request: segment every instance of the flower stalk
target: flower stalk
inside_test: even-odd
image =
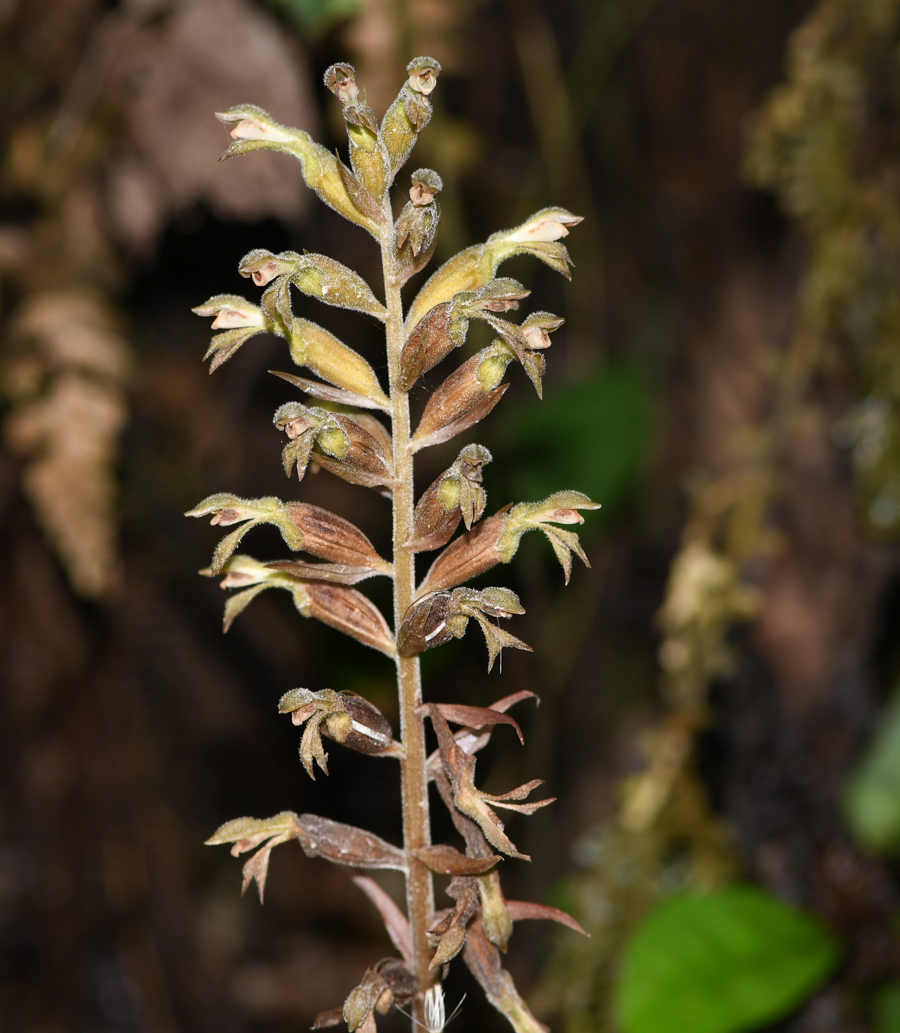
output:
[[[269,332],[287,341],[292,359],[321,379],[276,373],[320,405],[288,401],[276,411],[274,423],[287,437],[282,466],[302,482],[308,466],[392,497],[393,560],[382,559],[359,529],[344,518],[303,502],[214,494],[186,515],[211,517],[213,525],[241,525],[222,540],[206,573],[237,592],[225,607],[225,631],[256,595],[274,586],[290,591],[298,613],[331,626],[390,657],[396,666],[400,727],[397,741],[383,715],[362,696],[296,687],[282,695],[279,710],[302,728],[301,761],[308,774],[329,773],[326,741],[401,765],[402,849],[364,830],[313,815],[284,812],[269,819],[237,819],[219,828],[209,844],[233,843],[232,854],[255,851],[243,866],[244,890],[255,881],[262,901],[271,849],[295,839],[307,854],[356,868],[395,868],[406,876],[406,914],[366,875],[352,879],[378,910],[400,956],[372,964],[341,1007],[320,1014],[314,1029],[345,1023],[350,1032],[377,1033],[377,1017],[397,1008],[430,1033],[443,1029],[441,980],[446,965],[459,955],[518,1033],[543,1031],[500,963],[516,919],[545,917],[577,929],[573,919],[554,909],[509,900],[503,896],[498,867],[502,857],[529,859],[517,850],[492,807],[530,814],[553,799],[524,802],[540,779],[495,796],[475,787],[475,757],[501,723],[523,732],[505,710],[533,694],[517,692],[487,707],[424,701],[418,653],[462,637],[473,618],[488,642],[489,671],[503,648],[530,648],[493,622],[525,612],[509,589],[464,587],[469,580],[514,557],[521,535],[534,528],[546,534],[569,580],[573,554],[588,562],[575,533],[552,525],[583,523],[580,511],[598,506],[578,491],[560,491],[541,502],[516,504],[482,519],[487,500],[480,473],[492,454],[476,442],[465,445],[450,468],[416,500],[413,460],[419,451],[468,431],[490,413],[510,385],[501,382],[512,360],[520,362],[539,394],[550,333],[563,323],[549,313],[534,312],[518,325],[496,315],[514,311],[529,292],[514,280],[494,277],[500,263],[515,254],[533,255],[568,277],[569,259],[561,240],[580,219],[563,209],[544,209],[522,225],[466,250],[433,274],[405,313],[401,289],[431,258],[440,223],[438,173],[424,168],[413,173],[408,202],[395,222],[389,189],[431,116],[431,100],[441,68],[432,58],[417,58],[381,125],[357,86],[352,65],[332,65],[324,81],[342,104],[348,131],[350,168],[301,132],[281,125],[260,109],[247,104],[219,114],[234,140],[225,157],[271,148],[298,158],[308,184],[326,204],[376,237],[381,247],[384,304],[358,275],[327,256],[256,250],[244,257],[238,270],[264,291],[259,306],[235,295],[218,295],[194,310],[227,332],[213,338],[211,372],[255,334]],[[376,319],[384,326],[389,382],[386,394],[369,362],[327,331],[294,313],[296,293]],[[411,426],[409,391],[422,375],[463,345],[471,318],[483,320],[499,335],[491,346],[458,367],[433,393],[418,428]],[[263,562],[236,550],[247,532],[261,523],[277,526],[291,553],[310,553],[319,563],[298,556]],[[429,782],[434,781],[465,849],[431,842]],[[355,585],[375,575],[393,581],[393,626]],[[446,892],[453,906],[435,910],[434,873],[452,876]],[[421,584],[416,582],[416,554],[441,549]],[[439,749],[428,754],[425,722],[431,721]],[[369,409],[390,415],[389,429]]]

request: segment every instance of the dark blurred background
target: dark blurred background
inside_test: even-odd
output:
[[[589,942],[530,923],[519,927],[506,963],[539,1015],[566,1031],[612,1030],[617,957],[649,908],[673,891],[747,880],[818,916],[840,945],[841,965],[772,1030],[895,1031],[900,790],[900,715],[891,700],[900,660],[900,88],[898,0],[3,0],[0,4],[0,297],[3,429],[0,463],[0,1028],[6,1033],[230,1033],[307,1028],[317,1012],[340,1003],[368,965],[391,950],[373,910],[341,871],[287,846],[274,853],[265,906],[240,892],[240,862],[201,842],[231,817],[310,810],[398,838],[397,777],[388,764],[332,749],[331,775],[310,783],[297,760],[298,731],[275,711],[280,694],[297,685],[360,691],[396,722],[390,662],[295,613],[284,593],[265,593],[221,636],[222,591],[195,572],[208,563],[217,532],[180,514],[214,491],[302,498],[350,516],[386,551],[388,503],[325,472],[286,486],[271,412],[291,394],[267,370],[291,368],[281,343],[257,337],[212,378],[201,361],[210,329],[189,310],[216,292],[249,292],[236,264],[251,247],[326,252],[378,283],[378,250],[367,236],[318,203],[289,158],[263,153],[216,166],[228,136],[211,113],[247,101],[344,149],[341,111],[320,83],[326,65],[349,58],[379,115],[395,96],[410,56],[430,53],[443,63],[434,116],[408,167],[434,166],[445,179],[438,261],[551,203],[586,217],[568,240],[575,267],[572,284],[522,258],[503,267],[533,290],[532,305],[567,317],[552,343],[543,404],[517,369],[507,398],[476,435],[496,456],[485,477],[491,507],[577,487],[604,505],[583,527],[591,568],[577,567],[568,589],[545,541],[527,539],[501,581],[518,591],[528,611],[512,628],[535,652],[507,654],[489,678],[475,635],[423,656],[429,698],[483,704],[522,687],[541,695],[541,709],[521,706],[526,747],[497,732],[478,769],[491,790],[541,776],[559,803],[510,827],[534,863],[503,866],[508,895],[569,907],[594,934]],[[384,372],[378,333],[365,319],[302,301],[300,311],[336,332]],[[469,994],[457,1028],[504,1029],[464,972],[452,975],[447,999]],[[422,487],[456,456],[456,443],[422,455]],[[254,531],[251,552],[276,558],[284,550],[274,530]],[[489,341],[473,326],[469,349]]]

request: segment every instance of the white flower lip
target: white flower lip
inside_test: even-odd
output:
[[[212,325],[212,329],[244,328],[257,326],[261,327],[265,325],[265,318],[262,312],[255,308],[240,309],[236,307],[228,306],[219,311]]]

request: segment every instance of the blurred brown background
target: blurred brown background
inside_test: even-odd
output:
[[[490,785],[542,776],[559,803],[512,828],[535,862],[505,869],[510,895],[568,903],[595,929],[590,952],[581,954],[535,923],[518,930],[507,964],[539,1011],[562,1029],[608,1029],[608,987],[618,947],[662,883],[712,885],[736,872],[821,915],[845,944],[846,960],[835,980],[780,1029],[869,1030],[868,992],[897,974],[895,871],[849,836],[839,802],[851,770],[877,724],[895,675],[900,597],[890,448],[881,466],[859,459],[880,388],[892,420],[896,254],[875,241],[863,291],[854,241],[896,213],[898,129],[895,7],[884,0],[862,43],[822,17],[853,19],[854,4],[800,0],[124,0],[5,0],[0,4],[2,157],[0,195],[3,440],[0,454],[0,1028],[6,1033],[225,1033],[306,1028],[318,1010],[339,1004],[366,965],[390,951],[373,911],[342,872],[285,847],[274,856],[265,905],[239,894],[239,862],[201,843],[225,819],[308,809],[398,837],[397,787],[388,766],[343,752],[313,785],[298,764],[296,730],[274,710],[280,694],[297,685],[359,690],[394,717],[387,660],[295,615],[289,600],[263,595],[222,638],[220,589],[194,573],[208,562],[217,534],[180,514],[213,491],[297,497],[283,479],[271,413],[288,395],[266,371],[289,366],[275,340],[257,338],[213,378],[201,362],[209,329],[188,310],[215,292],[247,292],[236,263],[251,247],[307,249],[333,255],[377,284],[378,256],[371,240],[317,203],[289,159],[264,153],[216,166],[227,136],[211,112],[246,100],[343,148],[340,112],[320,84],[332,60],[353,59],[377,113],[390,103],[410,56],[427,52],[443,62],[434,118],[411,161],[438,169],[446,182],[439,260],[550,203],[586,216],[571,238],[573,284],[520,259],[504,268],[568,323],[554,338],[543,408],[522,376],[478,436],[496,455],[485,477],[492,507],[566,486],[585,490],[605,506],[583,535],[592,566],[576,570],[568,590],[544,542],[526,541],[505,579],[529,610],[514,629],[536,652],[506,656],[489,680],[474,636],[424,656],[430,697],[482,703],[522,687],[541,694],[541,709],[522,714],[526,748],[497,735],[483,764]],[[847,130],[837,109],[758,114],[785,75],[790,33],[817,16],[803,43],[814,84],[820,50],[848,43],[862,111]],[[829,140],[841,130],[855,179],[792,178],[777,136]],[[386,550],[385,501],[320,472],[300,495],[353,517]],[[382,368],[377,335],[362,319],[330,310],[312,314]],[[470,993],[458,1028],[503,1028],[459,973],[447,996]],[[445,452],[422,458],[423,486],[447,463]],[[253,552],[280,555],[278,535],[261,530]]]

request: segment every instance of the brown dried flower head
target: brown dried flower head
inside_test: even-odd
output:
[[[494,624],[491,619],[506,619],[525,612],[516,594],[504,588],[489,588],[481,590],[460,588],[447,592],[437,592],[419,599],[412,604],[405,615],[398,634],[398,651],[401,656],[413,656],[464,635],[470,618],[475,618],[484,634],[489,654],[489,672],[503,647],[532,651],[531,647]]]

